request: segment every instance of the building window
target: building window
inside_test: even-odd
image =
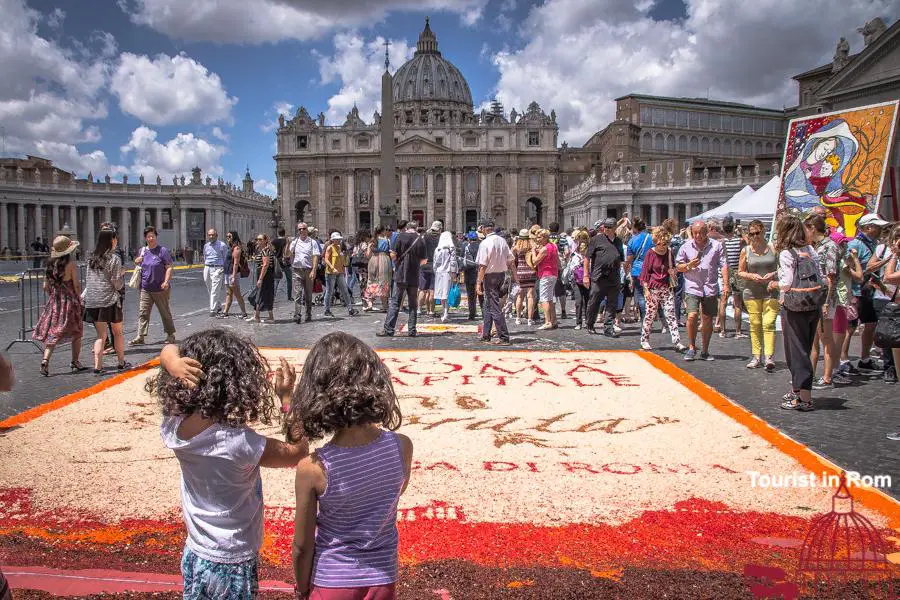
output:
[[[671,134],[667,136],[666,141],[666,150],[669,151],[675,151],[676,149],[676,144],[675,137]]]
[[[528,146],[540,146],[540,137],[539,132],[535,131],[528,131]]]
[[[654,150],[664,150],[664,138],[662,134],[658,132],[654,139]]]
[[[749,117],[743,117],[743,133],[753,133],[753,119]]]
[[[732,131],[732,117],[728,115],[723,115],[721,119],[722,123],[722,130],[728,132]]]
[[[424,176],[421,170],[413,170],[411,173],[411,192],[424,192]]]
[[[643,105],[640,110],[640,123],[644,125],[649,125],[652,121],[652,116],[651,109]]]
[[[763,119],[755,119],[754,122],[755,133],[759,135],[763,134],[765,130],[765,125]]]
[[[463,145],[466,147],[473,147],[477,146],[477,138],[474,136],[465,136],[463,141]]]
[[[309,179],[307,173],[300,173],[298,176],[298,180],[297,185],[298,193],[303,194],[309,194]]]
[[[502,136],[498,136],[494,138],[494,147],[497,148],[502,148],[504,144],[503,145],[503,141],[504,141]]]
[[[336,175],[333,177],[332,184],[332,194],[339,194],[341,191],[341,182],[340,177]]]
[[[696,136],[692,136],[690,139],[690,151],[693,152],[699,152],[699,140]]]
[[[676,124],[676,111],[672,110],[666,110],[665,118],[666,122],[665,123],[667,127],[674,127]]]
[[[332,139],[332,143],[331,145],[333,150],[339,150],[341,147],[341,140],[336,138]]]
[[[501,192],[505,190],[504,181],[502,174],[497,173],[494,178],[494,191]]]
[[[678,150],[681,151],[687,151],[688,149],[688,144],[687,137],[683,135],[681,135],[678,139]]]
[[[668,172],[673,173],[674,171],[674,161],[669,161],[667,164],[667,170]]]
[[[296,146],[298,150],[304,150],[308,148],[308,137],[305,135],[298,135],[296,138]]]
[[[465,181],[464,185],[466,193],[473,193],[477,191],[477,177],[476,173],[472,172],[467,172],[465,176]]]
[[[710,128],[715,131],[721,130],[721,115],[717,114],[710,114]]]
[[[704,137],[701,141],[700,149],[701,153],[708,154],[710,151],[710,142],[708,138]]]
[[[652,149],[652,135],[648,132],[644,132],[641,137],[641,150],[648,150]]]
[[[362,136],[357,139],[357,147],[361,149],[368,149],[370,146],[369,138],[365,136]]]
[[[709,114],[702,111],[699,115],[699,127],[702,129],[709,129]]]
[[[683,170],[686,171],[690,168],[690,161],[685,160],[682,164],[683,164]]]
[[[536,191],[540,189],[540,175],[537,171],[533,171],[529,173],[528,177],[529,191]]]
[[[699,115],[697,112],[691,111],[689,115],[690,128],[694,129],[698,128],[699,124]]]
[[[688,118],[688,111],[678,111],[677,119],[678,127],[687,128],[689,123]]]
[[[367,194],[371,192],[371,180],[369,172],[360,172],[358,176],[357,185],[357,190],[361,193]]]
[[[752,156],[753,154],[753,146],[751,142],[750,141],[746,141],[744,145],[744,156]]]
[[[714,138],[712,142],[712,150],[713,154],[721,154],[721,143],[719,139],[718,138]]]
[[[731,140],[727,139],[724,141],[723,148],[723,154],[726,156],[731,156],[732,154],[732,144]]]
[[[776,153],[781,154],[783,153],[783,144],[781,143],[777,143],[775,147],[775,151]]]
[[[443,174],[440,173],[435,176],[435,192],[444,192],[445,186],[445,180]]]
[[[766,153],[767,153],[771,154],[774,150],[772,142],[767,142],[765,147]]]
[[[646,174],[646,165],[640,165],[640,173],[642,174]]]
[[[757,141],[755,145],[755,155],[761,155],[763,151],[763,147],[762,142],[758,141]]]
[[[653,125],[663,126],[665,122],[665,112],[663,109],[655,108],[653,110]]]
[[[435,139],[435,143],[439,145],[443,145],[444,142],[444,138],[442,137],[436,137]]]

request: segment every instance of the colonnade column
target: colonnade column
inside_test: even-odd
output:
[[[660,204],[652,204],[651,207],[651,226],[658,226],[660,223]]]
[[[430,223],[436,220],[434,185],[434,169],[429,167],[426,171],[426,207],[425,226],[428,227]]]
[[[479,220],[490,218],[490,206],[488,198],[489,193],[488,174],[486,169],[481,169],[480,172],[481,185],[480,212]]]
[[[399,219],[401,220],[410,218],[409,211],[408,183],[407,179],[408,175],[408,170],[403,167],[400,171],[400,175],[401,213]]]
[[[523,224],[520,219],[519,212],[518,175],[518,169],[511,169],[508,173],[506,192],[507,198],[507,205],[509,208],[508,217],[510,229],[519,229]]]
[[[59,212],[62,207],[54,204],[55,205],[51,205],[51,225],[52,229],[49,233],[50,240],[54,239],[60,229],[60,225]]]
[[[95,245],[96,235],[94,207],[89,205],[87,208],[85,226],[85,255],[90,254],[93,250]]]
[[[0,203],[0,250],[8,246],[9,246],[8,239],[8,224],[7,203]]]
[[[136,229],[142,233],[146,225],[146,210],[142,205],[138,210],[138,220]]]
[[[179,229],[179,239],[178,243],[182,249],[188,246],[187,231],[187,226],[188,214],[186,208],[181,208],[179,218],[180,216]]]
[[[19,203],[16,208],[16,245],[22,252],[27,254],[27,249],[25,239],[25,204]]]
[[[323,170],[316,173],[318,180],[318,191],[317,196],[318,200],[317,217],[317,227],[323,237],[327,231],[327,173]]]
[[[346,229],[344,233],[345,237],[349,238],[355,234],[356,228],[356,222],[358,218],[355,202],[355,174],[353,170],[348,170],[346,179],[347,195],[347,215],[345,223]]]
[[[453,217],[455,224],[455,228],[459,231],[464,231],[465,225],[463,216],[462,185],[462,169],[457,168],[452,171],[452,192],[454,196],[454,213]]]
[[[112,222],[111,209],[112,208],[108,205],[104,207],[103,218],[103,222],[106,223]]]
[[[123,207],[119,209],[120,211],[120,221],[119,225],[121,230],[120,237],[120,242],[125,245],[126,250],[131,248],[134,242],[134,235],[132,237],[130,212],[128,208]],[[142,239],[138,246],[143,246],[143,241]]]
[[[41,239],[45,241],[46,236],[43,231],[43,222],[42,205],[39,203],[34,205],[34,209],[35,229],[34,237],[36,238],[40,237]]]

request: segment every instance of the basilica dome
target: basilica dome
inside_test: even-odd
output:
[[[436,38],[430,27],[427,17],[425,27],[420,35],[413,58],[401,66],[393,76],[393,100],[397,109],[412,108],[412,105],[428,102],[452,110],[459,110],[470,114],[473,109],[472,96],[467,82],[457,67],[440,55]]]

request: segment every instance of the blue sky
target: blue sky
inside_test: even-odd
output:
[[[0,0],[0,78],[8,83],[0,92],[1,151],[7,155],[39,154],[82,176],[161,175],[168,180],[198,164],[209,174],[238,182],[247,164],[263,192],[274,193],[274,124],[278,113],[305,105],[312,115],[324,111],[330,124],[340,124],[355,102],[367,121],[377,107],[384,38],[392,40],[392,66],[395,70],[412,51],[427,14],[444,56],[458,66],[469,82],[477,109],[497,95],[508,109],[522,110],[533,99],[559,115],[560,139],[579,146],[613,117],[615,97],[629,92],[676,95],[713,97],[774,107],[796,104],[796,90],[790,76],[829,61],[839,36],[847,36],[854,53],[863,45],[855,29],[872,17],[896,15],[900,0],[824,0],[817,27],[798,30],[794,23],[804,18],[804,7],[785,7],[780,0],[749,3],[732,0],[428,0],[191,0],[92,0],[82,3],[56,0]]]

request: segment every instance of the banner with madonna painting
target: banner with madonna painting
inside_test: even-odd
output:
[[[775,218],[785,211],[803,213],[823,207],[828,226],[841,229],[848,238],[856,235],[856,224],[863,215],[877,212],[892,143],[899,101],[792,119],[789,125],[783,160],[783,175]]]

